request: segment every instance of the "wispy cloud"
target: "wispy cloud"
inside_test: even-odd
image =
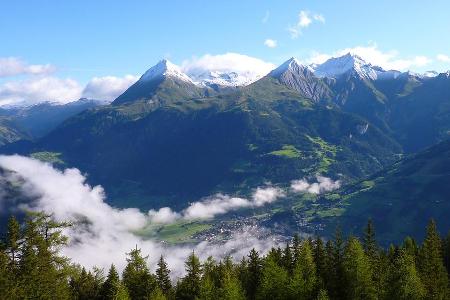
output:
[[[272,39],[267,39],[264,41],[264,45],[270,48],[274,48],[277,47],[277,41]]]
[[[290,34],[291,38],[294,39],[298,38],[302,33],[303,29],[307,28],[308,27],[315,22],[324,23],[325,23],[325,17],[321,14],[315,14],[308,11],[302,10],[301,10],[298,15],[298,19],[295,25],[290,25],[287,29]]]
[[[37,75],[48,74],[54,72],[56,68],[50,64],[29,64],[21,59],[16,57],[0,57],[0,77],[5,77],[28,74],[29,75]]]

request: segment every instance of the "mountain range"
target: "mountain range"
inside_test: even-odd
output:
[[[366,62],[356,55],[348,54],[341,57],[332,58],[320,65],[302,65],[298,60],[291,58],[261,78],[247,77],[243,74],[220,72],[200,74],[184,74],[180,68],[166,60],[162,60],[142,75],[140,79],[109,105],[93,105],[69,114],[59,114],[61,118],[41,130],[30,121],[21,121],[27,132],[32,132],[33,138],[5,138],[5,145],[0,150],[4,154],[19,153],[53,161],[58,167],[76,167],[88,174],[89,183],[104,185],[110,202],[119,207],[135,206],[144,209],[162,207],[184,208],[188,202],[219,192],[245,195],[258,186],[269,183],[287,187],[291,181],[317,174],[339,180],[350,189],[357,188],[361,181],[391,169],[399,160],[406,165],[410,156],[449,138],[450,132],[450,72],[420,74],[383,69]],[[379,185],[395,189],[394,179],[382,176],[388,183]],[[5,137],[17,133],[3,130]],[[444,156],[449,154],[444,151],[435,155]]]

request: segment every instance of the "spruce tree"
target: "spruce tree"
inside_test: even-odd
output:
[[[441,238],[440,238],[434,220],[431,220],[427,228],[427,234],[420,251],[419,262],[421,278],[425,288],[426,289],[427,299],[448,299],[448,276],[443,263]]]
[[[167,296],[171,294],[172,292],[172,285],[170,277],[170,271],[162,255],[161,256],[158,262],[156,272],[156,280],[161,291]]]
[[[276,260],[277,259],[276,255],[268,255],[265,260],[261,276],[261,281],[258,289],[257,290],[257,298],[262,300],[266,299],[281,300],[286,299],[288,292],[288,286],[289,280],[287,271],[278,264]]]
[[[194,300],[200,296],[201,288],[201,279],[202,271],[201,264],[198,258],[193,251],[192,253],[187,259],[185,263],[186,276],[179,281],[176,290],[176,298],[186,300]]]
[[[126,289],[121,282],[118,274],[116,269],[114,265],[111,265],[106,279],[101,288],[100,295],[100,299],[105,300],[126,300],[130,299],[130,298]]]
[[[127,253],[127,264],[123,272],[123,282],[128,291],[129,294],[132,299],[140,300],[141,299],[148,299],[151,294],[156,287],[156,280],[149,270],[146,261],[147,257],[142,257],[141,250],[136,247],[136,248]]]
[[[410,300],[408,299],[414,300],[423,299],[425,294],[424,287],[420,279],[413,256],[408,253],[405,249],[400,249],[397,256],[389,269],[389,275],[387,297],[389,299]]]
[[[316,294],[318,281],[316,271],[316,267],[312,251],[312,246],[310,241],[306,240],[301,247],[299,260],[296,265],[292,276],[289,285],[289,299],[314,299]]]
[[[282,263],[283,261],[283,266],[290,275],[292,274],[294,267],[294,262],[292,253],[291,248],[288,241],[285,248],[283,252]]]
[[[248,277],[246,283],[245,289],[246,291],[247,297],[251,300],[255,299],[257,290],[260,284],[262,273],[262,260],[260,257],[258,252],[253,248],[248,255]]]
[[[361,244],[357,239],[353,237],[349,239],[345,249],[343,264],[344,268],[344,273],[346,281],[346,299],[365,299],[363,300],[377,299],[376,289],[372,280],[372,274],[370,264],[368,259]]]

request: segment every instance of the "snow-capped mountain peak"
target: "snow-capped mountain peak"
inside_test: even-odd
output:
[[[244,86],[249,84],[257,80],[262,77],[256,75],[251,72],[224,71],[210,70],[203,70],[202,72],[198,72],[194,71],[189,73],[194,83],[200,86],[211,86],[215,85],[231,87]]]
[[[330,58],[322,64],[310,65],[310,67],[314,70],[314,74],[319,77],[337,78],[345,74],[351,73],[365,79],[378,80],[393,79],[399,76],[401,72],[394,70],[385,70],[378,66],[373,65],[357,55],[352,53],[348,53],[342,56]]]
[[[299,61],[296,58],[292,57],[291,58],[269,73],[272,77],[278,77],[282,74],[286,72],[292,72],[297,73],[305,69],[305,66],[301,65]]]
[[[172,63],[166,59],[163,59],[156,64],[148,70],[141,76],[140,81],[150,81],[157,78],[164,77],[172,77],[180,79],[188,82],[192,82],[191,78],[181,71],[181,69],[176,65]]]

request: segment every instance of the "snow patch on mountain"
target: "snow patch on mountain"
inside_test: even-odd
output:
[[[139,80],[142,81],[151,81],[163,77],[170,77],[180,79],[187,82],[193,83],[192,79],[189,76],[182,72],[180,68],[176,65],[165,59],[163,59],[144,73]]]

